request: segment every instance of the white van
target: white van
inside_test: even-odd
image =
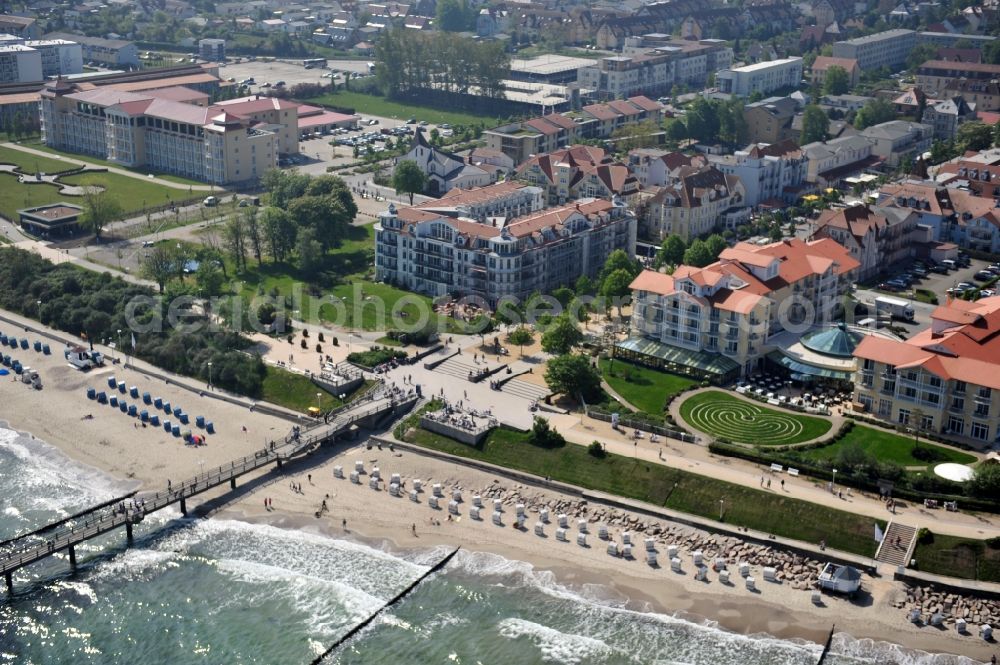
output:
[[[941,265],[942,265],[950,271],[952,270],[956,270],[958,266],[954,260],[948,259],[940,261]]]
[[[204,199],[203,204],[206,207],[214,207],[218,205],[218,198],[214,196],[209,196]]]

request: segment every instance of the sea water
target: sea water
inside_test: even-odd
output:
[[[223,519],[191,520],[165,513],[150,515],[136,533],[134,547],[124,548],[124,533],[107,534],[101,542],[78,548],[79,571],[70,575],[64,556],[37,564],[15,576],[16,595],[0,601],[0,663],[37,664],[41,663],[179,665],[202,663],[290,665],[309,662],[420,575],[446,552],[438,548],[400,554],[310,533]],[[600,587],[566,588],[549,573],[492,554],[460,552],[445,571],[421,584],[411,595],[325,661],[343,664],[568,664],[814,665],[822,648],[816,644],[733,634],[707,622],[697,622],[644,610]],[[69,460],[41,442],[0,427],[0,539],[8,538],[122,493],[128,486]],[[854,639],[844,634],[836,636],[830,665],[883,664],[969,665],[968,659],[910,652],[889,644]]]

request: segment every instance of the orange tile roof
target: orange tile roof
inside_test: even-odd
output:
[[[647,291],[661,295],[669,295],[676,292],[673,276],[649,270],[643,270],[633,281],[630,285],[630,289],[635,290]]]
[[[965,381],[970,384],[1000,389],[1000,297],[990,297],[973,303],[955,300],[939,307],[932,314],[934,325],[905,341],[900,341],[872,336],[866,337],[855,351],[855,356],[907,369],[919,367],[944,379]]]
[[[723,310],[736,312],[742,314],[748,314],[760,303],[764,300],[763,296],[743,290],[720,289],[710,300],[713,306]]]

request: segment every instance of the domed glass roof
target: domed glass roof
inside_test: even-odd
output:
[[[837,326],[812,332],[802,337],[799,342],[808,349],[820,354],[839,357],[851,357],[855,349],[862,339],[863,335],[848,329],[844,323],[837,324]]]

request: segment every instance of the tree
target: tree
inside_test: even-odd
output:
[[[175,273],[175,263],[177,256],[171,246],[164,244],[157,244],[145,256],[140,267],[141,274],[146,278],[156,283],[160,293],[163,293],[165,285]]]
[[[427,184],[427,177],[415,161],[409,160],[402,160],[395,167],[392,178],[392,184],[397,194],[404,193],[409,194],[410,206],[413,202],[414,194],[424,191]]]
[[[257,207],[252,206],[245,209],[242,214],[243,221],[249,245],[259,265],[262,262],[263,234]]]
[[[868,102],[859,110],[855,116],[854,123],[855,128],[860,131],[869,127],[893,120],[896,115],[895,110],[891,103],[883,99],[877,98]]]
[[[829,118],[823,110],[817,105],[808,105],[804,111],[800,143],[804,145],[816,142],[825,141],[828,137]]]
[[[524,326],[520,326],[509,333],[507,337],[508,342],[519,347],[519,356],[523,356],[523,346],[532,343],[534,340],[534,333],[528,328]]]
[[[307,273],[312,273],[316,271],[321,267],[324,253],[322,245],[316,238],[315,230],[310,227],[300,229],[296,244],[296,249],[299,259],[300,268]]]
[[[630,285],[634,278],[630,272],[624,269],[617,269],[606,277],[602,283],[601,295],[617,304],[619,316],[620,316],[624,298],[631,294]]]
[[[616,150],[626,152],[633,149],[653,146],[657,144],[657,134],[662,131],[660,126],[654,121],[650,120],[642,123],[635,123],[624,125],[613,132],[612,139],[615,144]]]
[[[316,196],[312,195],[304,195],[289,202],[287,209],[291,217],[297,222],[299,226],[311,228],[314,232],[313,239],[318,240],[324,252],[325,251],[340,244],[353,218],[336,197],[329,195]]]
[[[981,500],[986,500],[995,502],[1000,500],[1000,465],[993,463],[983,463],[978,465],[972,478],[969,482],[967,489],[969,495]]]
[[[960,125],[957,130],[955,140],[960,152],[971,151],[980,151],[992,146],[993,132],[991,127],[981,122],[976,122],[967,122]]]
[[[567,313],[564,313],[554,319],[542,335],[541,342],[542,349],[547,353],[559,355],[568,353],[573,347],[582,341],[583,335],[575,321],[571,319]]]
[[[823,93],[829,95],[841,95],[847,93],[850,88],[850,78],[848,73],[843,67],[836,65],[828,67],[824,78]]]
[[[277,207],[268,207],[263,209],[260,216],[263,232],[267,245],[269,254],[275,262],[284,261],[295,245],[297,230],[294,220],[285,210]]]
[[[982,61],[990,64],[1000,64],[1000,40],[994,40],[986,43],[982,48]]]
[[[633,278],[641,272],[641,267],[638,262],[630,258],[624,250],[619,249],[613,251],[606,260],[601,272],[600,277],[602,284],[606,277],[617,270],[624,270],[630,274]]]
[[[222,231],[223,239],[223,243],[234,261],[237,271],[246,270],[247,235],[245,222],[242,216],[238,215],[233,215],[227,221]]]
[[[534,419],[532,429],[528,440],[533,445],[545,448],[555,448],[564,446],[566,442],[563,436],[551,427],[547,419],[536,416]]]
[[[705,242],[700,239],[695,239],[684,253],[683,262],[684,264],[696,267],[705,267],[715,260],[709,248]]]
[[[460,32],[469,29],[470,25],[470,11],[467,3],[463,0],[438,0],[436,11],[436,25],[440,30],[448,32]]]
[[[700,96],[691,106],[686,115],[686,125],[689,136],[701,142],[715,142],[718,138],[720,126],[716,105]]]
[[[915,70],[922,65],[925,61],[936,59],[938,48],[931,44],[921,44],[911,49],[907,55],[906,60],[906,68],[909,70]]]
[[[930,153],[929,162],[932,164],[939,164],[953,158],[958,154],[953,141],[946,142],[939,140],[935,140],[932,144]]]
[[[595,291],[595,287],[590,277],[586,275],[581,275],[576,281],[574,285],[574,290],[578,296],[589,295]]]
[[[199,266],[195,276],[196,282],[203,297],[210,297],[219,295],[222,291],[225,281],[225,279],[220,269],[211,261],[202,261]]]
[[[79,220],[83,227],[93,233],[98,241],[105,226],[122,215],[123,210],[117,199],[111,195],[109,191],[99,187],[86,187],[84,191],[83,210]]]
[[[284,209],[291,200],[304,195],[310,183],[310,176],[291,171],[276,169],[271,169],[263,175],[261,182],[265,190],[270,193],[270,204]]]
[[[585,356],[565,353],[549,360],[544,377],[549,388],[553,392],[582,398],[588,401],[599,399],[601,394],[601,377],[591,364],[589,358]]]
[[[668,141],[676,144],[688,138],[688,132],[685,123],[679,119],[670,119],[666,125],[666,134]]]
[[[677,265],[683,261],[687,246],[683,239],[678,234],[670,234],[663,242],[657,253],[656,260],[658,264]]]
[[[728,244],[724,237],[718,234],[712,234],[706,239],[705,243],[707,248],[714,260],[718,259],[719,255],[728,247]]]
[[[552,291],[551,295],[559,302],[564,310],[576,296],[576,294],[573,289],[563,286]]]

